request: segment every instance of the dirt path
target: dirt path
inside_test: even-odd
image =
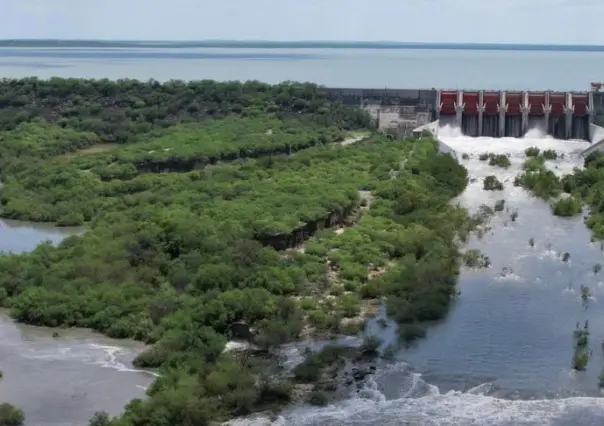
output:
[[[361,132],[359,133],[352,133],[345,139],[341,142],[340,143],[341,146],[346,146],[354,144],[366,138],[371,134],[367,132]]]

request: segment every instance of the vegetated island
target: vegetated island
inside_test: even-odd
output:
[[[422,322],[443,318],[454,295],[461,258],[456,238],[468,229],[467,211],[448,202],[467,185],[467,171],[449,155],[439,154],[434,139],[400,140],[377,133],[365,111],[329,101],[311,84],[286,83],[272,86],[256,82],[155,82],[28,78],[0,81],[0,135],[1,217],[87,226],[87,233],[65,239],[58,247],[43,243],[31,253],[0,256],[0,302],[18,322],[55,327],[85,326],[118,338],[136,338],[152,345],[135,360],[135,366],[160,369],[161,375],[147,391],[147,398],[130,402],[121,416],[114,419],[97,412],[89,424],[123,426],[204,425],[261,410],[275,409],[302,396],[313,404],[325,404],[334,388],[322,378],[351,356],[345,348],[330,347],[319,354],[313,354],[290,374],[282,374],[275,359],[279,345],[307,337],[357,333],[383,299],[389,316],[402,325],[401,334],[406,341],[423,334]],[[360,352],[375,353],[380,343],[369,337]],[[242,353],[225,349],[228,340],[238,340],[247,350]]]
[[[552,171],[547,168],[546,161],[553,161],[559,157],[554,150],[547,150],[540,152],[539,148],[534,147],[526,150],[527,159],[523,167],[525,171],[516,177],[515,185],[524,187],[536,196],[552,203],[552,211],[556,216],[569,217],[582,213],[584,204],[590,208],[590,215],[585,223],[591,231],[593,240],[604,238],[604,211],[602,186],[604,182],[604,154],[596,151],[585,158],[583,169],[576,168],[572,173],[559,177]]]

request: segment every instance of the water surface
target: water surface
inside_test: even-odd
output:
[[[582,141],[559,141],[531,132],[523,139],[465,138],[453,129],[443,129],[441,139],[461,157],[465,153],[471,157],[463,162],[475,180],[457,200],[474,212],[482,204],[494,205],[497,200],[504,199],[509,210],[496,214],[491,221],[492,230],[481,239],[474,238],[468,247],[480,249],[493,260],[492,267],[477,271],[465,270],[460,277],[459,288],[461,294],[445,320],[429,329],[427,338],[408,349],[400,349],[394,362],[384,361],[376,376],[361,393],[351,395],[351,399],[322,408],[300,407],[286,412],[274,424],[260,417],[235,421],[234,425],[365,426],[398,425],[483,425],[502,426],[553,425],[558,426],[601,425],[604,417],[604,401],[598,388],[598,375],[604,363],[601,343],[604,338],[604,276],[593,274],[593,264],[604,263],[604,255],[599,244],[590,244],[590,235],[580,217],[564,219],[553,216],[549,205],[511,184],[525,159],[524,150],[532,146],[564,152],[564,159],[548,162],[548,167],[559,173],[567,173],[583,163],[579,154],[589,143]],[[589,319],[592,355],[587,371],[579,373],[571,370],[573,351],[573,331],[578,321],[581,325]],[[477,158],[485,152],[510,154],[512,166],[507,170],[490,166]],[[494,173],[505,185],[504,192],[483,191],[481,179]],[[384,330],[374,324],[372,330],[380,334],[386,345],[395,341],[394,325]],[[578,288],[583,284],[589,286],[593,295],[588,308],[583,310]],[[566,264],[561,258],[563,252],[571,253],[571,260]],[[511,221],[510,213],[518,210],[518,220]],[[502,277],[503,267],[509,268],[514,272]],[[535,238],[535,248],[528,245],[531,237]]]
[[[66,237],[83,233],[84,227],[57,227],[52,224],[35,223],[11,220],[0,220],[0,252],[6,252],[19,253],[33,250],[36,246],[45,241],[49,241],[54,244],[58,244]]]
[[[0,401],[12,403],[25,411],[27,426],[66,426],[85,425],[94,412],[103,410],[115,415],[119,414],[128,401],[144,395],[144,391],[154,378],[153,374],[134,370],[131,364],[134,357],[142,348],[142,344],[108,338],[86,330],[61,330],[14,324],[3,311],[0,315],[0,367],[4,374],[0,384]],[[58,339],[51,335],[58,331]]]
[[[432,50],[410,49],[388,50],[324,48],[292,49],[231,48],[42,48],[0,47],[0,75],[7,77],[37,76],[42,78],[65,77],[108,78],[112,79],[127,78],[166,80],[173,79],[196,80],[200,79],[233,80],[256,80],[273,83],[289,80],[306,81],[333,87],[396,88],[424,89],[443,88],[530,90],[590,90],[590,82],[603,79],[600,70],[604,69],[604,52],[595,52],[454,50]]]
[[[144,348],[142,344],[125,340],[110,339],[88,330],[76,329],[55,329],[15,324],[8,316],[6,311],[0,310],[0,368],[3,372],[3,377],[0,381],[0,401],[12,403],[25,411],[26,426],[84,426],[95,411],[106,411],[114,415],[121,413],[125,404],[134,398],[143,397],[145,390],[155,377],[154,373],[139,371],[132,368],[132,359]],[[83,228],[58,228],[50,225],[1,220],[0,225],[0,251],[17,253],[33,250],[41,241],[50,241],[56,245],[65,237],[83,232]],[[52,337],[56,331],[60,335]]]

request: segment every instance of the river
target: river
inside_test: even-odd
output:
[[[384,361],[378,373],[364,391],[348,400],[323,408],[300,407],[286,412],[273,424],[264,418],[243,419],[232,423],[238,426],[282,425],[319,426],[437,425],[488,425],[497,426],[552,425],[556,426],[601,425],[604,417],[604,401],[598,388],[598,375],[604,363],[601,343],[604,338],[604,275],[594,274],[593,265],[604,262],[604,254],[599,243],[590,243],[590,234],[580,217],[565,219],[553,216],[549,205],[512,184],[513,179],[521,170],[525,149],[532,146],[564,153],[564,158],[546,164],[558,174],[571,172],[573,167],[583,166],[579,152],[590,144],[583,141],[558,141],[532,131],[523,139],[466,138],[449,129],[441,129],[441,140],[454,150],[460,159],[465,152],[471,157],[462,161],[474,180],[457,200],[473,212],[482,204],[494,205],[497,200],[505,199],[507,211],[497,213],[490,222],[491,231],[481,238],[473,237],[468,246],[479,249],[491,258],[492,267],[479,270],[464,270],[459,281],[460,296],[445,320],[429,328],[427,338],[408,349],[400,349],[394,361]],[[572,371],[573,333],[577,323],[589,320],[592,355],[587,371],[579,373]],[[512,165],[507,171],[478,160],[479,153],[510,153]],[[493,173],[505,184],[504,192],[483,191],[482,178]],[[583,309],[579,293],[580,284],[589,286],[593,297],[587,309]],[[395,326],[384,329],[372,327],[388,344],[395,340]],[[561,259],[564,252],[571,253],[571,259],[566,263]],[[518,219],[511,221],[510,214],[518,211]],[[502,276],[503,267],[513,272]],[[536,240],[533,248],[529,243],[530,237]]]
[[[492,220],[492,233],[470,242],[470,247],[480,248],[493,262],[491,269],[462,272],[459,284],[461,294],[445,320],[429,329],[427,337],[412,348],[398,352],[395,361],[384,361],[378,373],[362,393],[325,408],[298,407],[285,412],[273,423],[263,417],[236,420],[235,425],[351,426],[394,425],[433,426],[456,425],[551,425],[555,426],[602,425],[604,404],[597,387],[597,376],[604,361],[600,343],[604,337],[604,276],[592,273],[593,264],[604,262],[599,244],[592,244],[581,217],[562,219],[553,216],[548,205],[510,184],[522,165],[525,147],[554,148],[566,157],[550,164],[560,174],[582,164],[578,154],[587,142],[557,141],[533,133],[522,139],[461,138],[455,131],[441,132],[441,139],[460,155],[468,152],[473,157],[462,161],[474,178],[496,173],[505,184],[503,193],[483,192],[481,179],[471,184],[458,200],[470,209],[505,198],[510,209],[518,209],[518,219],[512,223],[507,212],[498,213]],[[112,49],[4,49],[0,49],[0,73],[5,76],[124,78],[189,79],[257,79],[269,82],[300,80],[335,86],[416,88],[445,87],[449,88],[586,90],[590,81],[598,81],[604,64],[604,53],[556,52],[381,51],[324,49],[285,51],[259,51],[223,49],[170,50]],[[137,348],[86,332],[62,332],[61,339],[51,339],[48,331],[17,326],[0,317],[0,366],[6,377],[0,384],[0,397],[25,408],[29,426],[80,425],[96,409],[118,412],[129,397],[140,396],[153,377],[126,369]],[[0,250],[26,251],[45,238],[57,242],[63,237],[57,229],[3,225],[0,229]],[[587,372],[575,373],[570,370],[575,324],[589,319],[593,354]],[[507,170],[490,167],[476,158],[482,152],[511,153],[513,166]],[[578,291],[581,283],[589,286],[594,297],[583,311]],[[375,327],[388,345],[395,334],[393,325],[384,330]],[[559,256],[566,251],[572,256],[566,264]],[[503,267],[511,268],[513,273],[501,277]],[[292,351],[292,360],[300,358],[299,351]],[[531,237],[537,241],[533,249],[528,242]]]
[[[144,396],[144,391],[154,378],[154,374],[133,369],[132,362],[135,355],[143,348],[142,344],[130,341],[111,339],[88,330],[76,329],[54,329],[16,324],[7,316],[6,312],[0,311],[0,368],[4,374],[0,382],[0,402],[9,402],[25,410],[26,426],[84,426],[94,412],[103,410],[115,415],[123,411],[124,405],[131,399]],[[47,240],[57,243],[67,236],[80,233],[82,228],[57,228],[52,226],[2,220],[0,224],[0,251],[17,253],[31,250],[41,242]],[[59,332],[59,337],[53,337],[53,332]]]

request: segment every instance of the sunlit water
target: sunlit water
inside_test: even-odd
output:
[[[508,210],[498,213],[491,220],[492,230],[481,239],[475,238],[468,245],[483,251],[492,261],[492,268],[475,271],[464,271],[460,279],[460,297],[445,320],[429,329],[428,337],[410,349],[401,349],[395,362],[385,362],[363,392],[343,401],[324,408],[299,407],[285,413],[272,423],[265,418],[243,419],[232,423],[238,426],[283,425],[344,425],[348,426],[385,425],[551,425],[559,426],[602,425],[604,420],[604,399],[600,397],[597,378],[604,361],[601,343],[604,338],[604,275],[594,275],[592,268],[597,263],[604,263],[604,255],[599,244],[592,244],[582,218],[563,219],[553,216],[549,205],[513,185],[513,179],[518,174],[525,159],[524,150],[532,146],[555,150],[565,158],[547,162],[548,167],[560,174],[571,172],[574,167],[582,167],[581,151],[589,145],[583,141],[558,141],[532,131],[523,139],[465,138],[452,128],[441,129],[440,139],[457,153],[460,160],[465,152],[471,157],[462,161],[473,180],[458,201],[474,212],[481,204],[493,205],[497,200],[505,199]],[[573,354],[573,331],[577,322],[589,321],[592,356],[586,373],[573,372],[570,367]],[[478,161],[479,153],[508,153],[513,166],[506,170]],[[505,185],[504,192],[483,191],[481,179],[494,173]],[[581,284],[590,286],[593,298],[584,310],[578,293]],[[395,331],[393,325],[383,331],[374,324],[372,329],[379,332],[387,344],[394,341]],[[571,253],[571,260],[565,264],[560,257],[563,252]],[[500,273],[505,266],[514,272],[503,277]],[[509,216],[516,209],[519,214],[515,222]],[[531,237],[535,239],[535,248],[528,245]]]
[[[0,311],[0,369],[4,373],[0,383],[0,402],[10,402],[24,410],[27,426],[84,426],[94,412],[104,410],[116,415],[122,412],[124,405],[131,399],[144,396],[144,391],[154,378],[156,373],[134,370],[131,362],[144,345],[129,341],[110,339],[87,330],[66,330],[18,325],[11,321],[5,311]],[[47,240],[56,244],[67,236],[82,232],[82,228],[57,228],[50,225],[42,225],[13,221],[0,221],[0,251],[17,253],[31,250],[41,242]],[[60,334],[53,337],[54,331]]]

